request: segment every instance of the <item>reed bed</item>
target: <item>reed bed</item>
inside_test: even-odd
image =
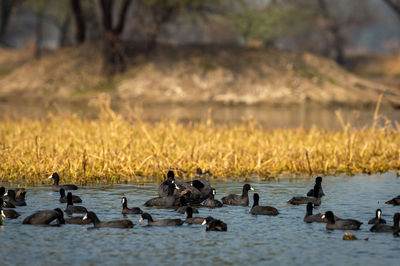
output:
[[[385,126],[378,128],[375,123],[372,127],[357,129],[343,123],[343,130],[331,131],[316,129],[266,129],[249,120],[239,125],[215,125],[210,118],[207,122],[185,124],[174,121],[166,121],[155,123],[142,122],[137,116],[133,119],[119,116],[107,106],[100,111],[97,119],[88,120],[74,115],[52,115],[36,120],[23,119],[13,120],[5,119],[0,122],[0,180],[4,182],[33,184],[51,182],[45,178],[55,170],[59,173],[63,182],[90,183],[114,183],[155,181],[161,179],[168,169],[176,169],[179,176],[184,179],[191,178],[197,167],[211,171],[213,178],[228,180],[239,178],[278,178],[283,175],[298,176],[368,173],[369,174],[400,170],[400,136],[399,125],[387,122]]]

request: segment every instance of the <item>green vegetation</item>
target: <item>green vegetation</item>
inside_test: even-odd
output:
[[[400,169],[400,127],[387,122],[384,128],[376,128],[376,123],[370,128],[356,129],[344,124],[344,129],[339,131],[329,131],[317,129],[264,129],[252,121],[237,125],[216,126],[210,119],[205,123],[197,123],[183,124],[172,121],[166,121],[153,124],[144,122],[133,113],[131,118],[124,118],[114,113],[106,104],[101,109],[97,120],[86,120],[73,115],[69,116],[58,116],[50,115],[40,120],[3,120],[0,124],[0,161],[1,181],[29,183],[46,183],[48,174],[55,171],[59,172],[64,182],[95,183],[102,182],[139,182],[158,179],[170,168],[181,169],[178,173],[182,178],[189,178],[196,168],[208,169],[214,174],[213,178],[218,178],[226,180],[242,177],[277,178],[282,175],[327,175],[383,172]]]

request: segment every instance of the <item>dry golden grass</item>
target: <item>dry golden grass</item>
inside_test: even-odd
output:
[[[49,116],[40,120],[21,119],[17,121],[6,120],[0,121],[0,165],[1,181],[28,183],[48,183],[47,176],[54,171],[58,171],[63,182],[91,183],[108,182],[116,183],[125,182],[138,182],[159,179],[170,168],[182,169],[178,173],[184,178],[189,178],[196,168],[209,169],[213,174],[213,178],[228,180],[240,177],[278,178],[282,175],[337,174],[374,173],[400,169],[400,133],[399,125],[393,126],[388,122],[384,128],[373,127],[361,129],[355,129],[348,125],[343,124],[343,130],[337,131],[294,129],[264,129],[252,121],[237,125],[216,126],[211,120],[204,123],[186,124],[169,121],[154,123],[146,123],[137,118],[126,119],[114,113],[106,104],[99,113],[99,118],[95,120],[86,120],[73,115],[63,116]]]

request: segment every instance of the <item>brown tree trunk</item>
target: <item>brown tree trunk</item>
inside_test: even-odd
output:
[[[71,6],[75,20],[76,36],[76,41],[79,45],[80,44],[84,42],[86,38],[86,25],[83,12],[80,4],[80,0],[71,0]]]
[[[40,12],[36,14],[36,19],[35,36],[36,34],[35,47],[34,56],[36,59],[40,59],[42,54],[42,49],[43,31],[43,14]]]
[[[9,24],[9,20],[11,16],[13,4],[13,0],[2,0],[1,5],[1,12],[0,31],[0,42],[2,45],[6,45],[5,40],[5,35]]]
[[[109,74],[113,74],[123,72],[126,68],[126,61],[124,52],[123,45],[120,39],[123,31],[126,19],[127,12],[131,3],[131,0],[124,0],[121,6],[117,24],[114,28],[112,24],[113,18],[113,8],[114,0],[100,0],[100,4],[102,11],[103,30],[104,30],[103,36],[104,40],[103,55],[103,67],[105,71]]]
[[[345,40],[342,35],[341,28],[340,24],[332,17],[330,13],[325,0],[318,0],[318,3],[323,16],[327,22],[327,29],[332,36],[333,40],[333,47],[335,54],[335,60],[338,64],[343,65],[344,65],[345,61],[345,54],[344,50]]]
[[[65,47],[68,43],[68,36],[69,28],[71,23],[71,19],[70,15],[67,15],[64,20],[60,27],[59,43],[59,47]]]

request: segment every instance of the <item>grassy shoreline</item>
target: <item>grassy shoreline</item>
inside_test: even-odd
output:
[[[339,131],[331,131],[316,129],[265,129],[250,120],[240,125],[214,125],[211,119],[204,123],[183,124],[172,121],[153,123],[144,122],[139,118],[126,119],[112,112],[110,108],[103,108],[99,113],[98,119],[86,120],[73,115],[63,116],[49,115],[45,118],[38,120],[25,119],[0,121],[0,181],[4,182],[33,184],[50,183],[46,178],[51,172],[58,171],[63,182],[74,182],[82,184],[97,183],[115,183],[157,181],[163,178],[163,174],[170,168],[181,169],[177,171],[180,178],[187,179],[192,177],[197,167],[210,170],[213,174],[212,178],[230,180],[240,177],[278,178],[283,175],[328,175],[365,173],[369,174],[400,170],[400,128],[389,123],[383,128],[354,129],[348,125]]]

